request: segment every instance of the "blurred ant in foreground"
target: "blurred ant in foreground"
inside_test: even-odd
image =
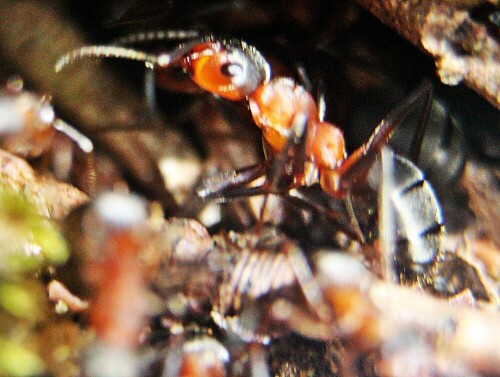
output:
[[[268,376],[266,358],[259,343],[267,344],[274,338],[294,331],[315,338],[328,339],[332,336],[330,312],[303,252],[295,243],[273,229],[267,227],[265,234],[239,234],[232,232],[211,237],[206,229],[194,220],[157,218],[153,215],[148,219],[148,203],[137,196],[119,192],[107,192],[99,195],[91,202],[75,210],[68,219],[67,237],[73,248],[84,284],[90,289],[89,323],[96,334],[96,340],[86,354],[86,373],[93,376],[137,375],[139,350],[148,340],[167,342],[163,375],[168,377],[245,375]],[[295,314],[292,318],[282,311],[283,305]],[[162,321],[147,321],[153,315]],[[148,292],[162,299],[157,302]],[[238,363],[244,370],[236,372]],[[252,369],[252,374],[246,374],[246,369]],[[249,355],[250,361],[241,355]]]
[[[177,66],[188,72],[194,82],[202,88],[218,96],[235,101],[247,99],[254,120],[263,133],[266,161],[235,171],[225,172],[205,180],[197,193],[203,198],[217,198],[221,200],[244,196],[275,194],[303,202],[319,210],[341,226],[344,231],[360,241],[366,240],[355,215],[355,211],[349,202],[351,191],[361,184],[367,184],[375,161],[380,151],[387,143],[398,125],[424,102],[424,109],[419,128],[413,136],[411,154],[416,157],[419,151],[432,92],[431,84],[426,81],[403,101],[381,122],[367,142],[347,157],[343,134],[336,126],[323,120],[312,96],[302,87],[289,78],[280,77],[271,79],[270,65],[255,48],[242,41],[233,39],[225,40],[208,37],[186,43],[170,52],[154,55],[119,46],[90,46],[79,48],[62,57],[56,64],[56,72],[77,60],[88,57],[114,57],[144,62],[147,67],[162,70]],[[433,263],[440,251],[440,234],[442,230],[442,219],[439,206],[432,189],[425,181],[421,172],[407,159],[397,156],[395,160],[396,172],[403,170],[406,174],[394,196],[409,197],[405,202],[417,201],[415,205],[401,209],[410,222],[397,222],[405,228],[400,231],[408,241],[410,262],[420,265]],[[344,225],[338,211],[309,195],[303,190],[319,183],[324,194],[331,199],[345,199],[350,221]],[[254,181],[263,177],[265,182],[258,186],[253,186]]]
[[[58,179],[71,182],[84,191],[91,193],[93,189],[93,145],[92,141],[65,122],[57,117],[48,97],[24,90],[22,80],[16,77],[10,80],[0,91],[0,147],[35,164],[42,170],[49,168]]]

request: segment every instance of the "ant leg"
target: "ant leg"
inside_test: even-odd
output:
[[[393,157],[389,148],[384,147],[381,152],[381,177],[379,201],[379,234],[381,254],[381,272],[384,279],[391,282],[399,283],[399,278],[396,272],[395,260],[397,225],[396,212],[392,200],[392,195],[396,188],[395,185],[394,172],[395,170]]]
[[[89,195],[95,194],[96,186],[96,178],[95,163],[93,149],[94,149],[92,141],[73,127],[60,119],[56,119],[53,124],[54,129],[71,141],[77,148],[73,148],[73,168],[70,174],[71,182],[80,189]]]
[[[289,182],[283,183],[285,178],[292,179],[295,174],[302,172],[305,159],[305,143],[307,119],[302,113],[301,116],[297,116],[291,128],[291,132],[285,148],[273,158],[271,164],[266,161],[239,170],[223,172],[213,177],[209,177],[203,181],[201,186],[198,190],[198,194],[202,199],[215,198],[223,201],[229,198],[245,197],[275,193],[282,194],[289,190]],[[262,185],[254,187],[245,186],[260,177],[265,177],[265,181]],[[292,173],[287,173],[290,169]],[[286,166],[291,163],[291,166]]]
[[[410,150],[408,154],[408,158],[414,163],[417,164],[421,150],[422,143],[426,129],[431,108],[432,104],[433,90],[432,85],[428,82],[430,88],[426,88],[425,97],[423,98],[424,102],[417,128],[412,141]]]
[[[305,114],[299,113],[294,118],[286,144],[282,151],[275,156],[266,174],[266,181],[264,184],[270,193],[281,193],[283,184],[285,177],[289,181],[294,177],[304,175],[304,164],[306,160],[306,153],[305,149],[306,143],[308,118]],[[290,187],[289,182],[285,182],[287,192]]]
[[[417,88],[382,120],[366,143],[352,153],[336,171],[340,178],[340,183],[337,190],[340,192],[348,192],[354,181],[366,174],[377,156],[379,151],[385,146],[395,130],[415,109],[421,101],[425,100],[425,109],[418,129],[412,140],[414,145],[412,148],[412,153],[420,150],[420,146],[425,129],[425,122],[431,101],[432,89],[432,85],[429,80],[424,80]]]
[[[280,184],[287,178],[286,183],[286,192],[288,192],[290,187],[291,179],[297,175],[303,175],[304,171],[304,163],[306,159],[306,153],[305,149],[307,132],[307,126],[308,118],[304,113],[298,113],[294,119],[290,131],[291,131],[284,149],[275,156],[270,167],[266,173],[266,178],[262,187],[267,191],[267,194],[275,192],[280,192]],[[268,199],[268,195],[266,195],[261,208],[259,219],[259,224],[263,224],[264,220],[265,211]],[[288,164],[290,164],[292,175],[287,177]]]
[[[222,202],[232,198],[248,196],[262,195],[261,187],[248,187],[244,186],[264,175],[268,164],[265,162],[261,162],[238,170],[226,171],[204,179],[197,191],[198,196],[203,199],[217,199]]]

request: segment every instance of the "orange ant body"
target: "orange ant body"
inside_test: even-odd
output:
[[[274,154],[281,152],[285,147],[293,132],[292,127],[300,116],[307,123],[306,148],[306,156],[310,171],[318,170],[322,188],[333,196],[338,196],[338,169],[346,158],[345,142],[341,131],[332,124],[320,120],[314,99],[304,88],[288,78],[277,78],[269,81],[269,66],[254,48],[241,44],[244,55],[236,49],[230,50],[233,43],[211,42],[195,46],[181,61],[183,68],[190,73],[194,82],[211,93],[234,101],[248,99],[250,110],[256,125],[263,131],[263,137],[271,148]],[[294,184],[298,186],[311,184],[306,176],[296,175]],[[251,58],[251,62],[245,62],[244,58]]]
[[[286,78],[278,78],[270,81],[270,69],[268,64],[256,49],[243,42],[233,40],[227,41],[217,41],[211,38],[207,41],[188,45],[172,55],[166,54],[155,57],[118,47],[84,47],[62,58],[56,66],[56,70],[60,70],[67,64],[78,57],[104,55],[109,56],[126,57],[145,61],[161,69],[178,62],[191,76],[192,80],[202,88],[216,95],[235,101],[248,99],[254,121],[262,130],[264,138],[275,154],[283,150],[292,132],[292,126],[299,115],[307,120],[307,139],[306,154],[311,170],[318,169],[323,189],[334,196],[339,192],[332,183],[338,181],[338,169],[346,158],[345,144],[341,131],[332,124],[320,121],[316,105],[311,95],[301,86]],[[310,179],[297,177],[295,184],[299,186],[310,183]]]
[[[92,293],[88,313],[89,325],[96,335],[95,340],[85,354],[85,375],[94,376],[138,376],[138,367],[136,351],[141,342],[140,338],[148,319],[147,281],[144,265],[140,261],[140,253],[149,235],[147,225],[148,210],[146,201],[138,196],[118,191],[109,191],[98,194],[92,202],[75,210],[70,216],[73,223],[70,238],[75,252],[75,257],[80,259],[81,274]]]

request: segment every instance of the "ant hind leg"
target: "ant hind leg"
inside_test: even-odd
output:
[[[356,150],[348,157],[337,171],[340,177],[340,192],[348,192],[354,183],[361,178],[365,177],[373,162],[378,156],[381,149],[386,145],[396,129],[418,108],[420,104],[424,101],[424,106],[417,129],[412,138],[412,145],[409,158],[414,162],[418,157],[427,122],[427,118],[432,100],[432,84],[426,79],[408,96],[381,121],[367,142]]]

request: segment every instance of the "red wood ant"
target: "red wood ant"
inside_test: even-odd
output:
[[[12,78],[3,89],[0,89],[0,146],[10,152],[38,164],[41,169],[50,167],[54,175],[59,179],[66,181],[70,181],[89,194],[93,189],[93,145],[92,141],[68,124],[57,117],[48,97],[24,90],[22,80],[18,78]],[[80,168],[80,174],[73,174],[73,168]],[[77,175],[84,176],[83,180]],[[81,174],[82,168],[85,174]]]
[[[239,40],[218,40],[210,37],[203,40],[189,43],[171,52],[158,55],[150,55],[128,48],[113,46],[91,46],[78,49],[62,57],[56,64],[56,72],[72,62],[83,57],[112,57],[143,61],[149,67],[163,70],[177,63],[191,75],[192,80],[202,88],[218,96],[234,101],[248,99],[254,121],[262,130],[263,136],[273,155],[285,150],[287,142],[303,135],[306,139],[304,167],[301,175],[298,171],[293,174],[294,182],[287,189],[310,184],[318,179],[324,191],[335,197],[342,197],[349,184],[341,182],[350,170],[359,163],[362,157],[374,153],[382,147],[400,121],[413,105],[423,97],[429,95],[430,88],[427,82],[417,91],[393,114],[383,121],[375,131],[369,141],[347,158],[342,132],[333,124],[321,121],[313,98],[306,90],[291,79],[281,77],[270,80],[270,66],[255,48]],[[204,196],[219,195],[217,191],[207,187],[207,191],[200,192]]]
[[[89,57],[115,57],[145,62],[147,67],[162,70],[177,66],[185,70],[197,85],[215,95],[234,101],[247,99],[255,123],[262,131],[265,149],[269,158],[264,162],[235,171],[225,172],[205,180],[198,191],[201,198],[217,198],[223,201],[233,197],[267,194],[278,194],[310,204],[338,222],[347,233],[361,241],[365,239],[352,210],[348,211],[351,218],[348,225],[339,223],[339,213],[304,195],[301,189],[319,183],[324,193],[335,199],[349,198],[352,190],[360,182],[366,183],[369,172],[382,147],[386,145],[396,128],[423,102],[425,107],[419,127],[413,136],[411,155],[418,156],[426,122],[425,117],[429,109],[432,89],[431,84],[426,80],[382,120],[366,143],[347,156],[343,134],[336,126],[323,120],[312,96],[302,87],[289,78],[280,77],[271,79],[270,66],[257,49],[240,40],[209,37],[187,43],[169,52],[154,55],[119,46],[88,46],[75,50],[60,58],[56,65],[56,72],[78,59]],[[404,192],[418,191],[417,200],[431,212],[430,221],[418,222],[423,228],[405,230],[423,238],[429,233],[439,233],[442,229],[442,221],[439,206],[426,204],[435,201],[434,192],[426,185],[422,185],[423,176],[413,171],[410,179],[406,179],[405,186],[397,188]],[[414,258],[418,264],[432,262],[440,248],[435,248],[424,256]],[[266,178],[261,186],[250,186],[253,181],[262,176]],[[419,219],[427,215],[414,213]],[[399,157],[395,163],[402,164]]]
[[[94,201],[76,210],[71,221],[78,221],[77,229],[78,239],[73,245],[77,255],[81,260],[82,275],[93,292],[88,312],[89,322],[96,335],[96,341],[87,353],[85,369],[88,375],[114,375],[133,376],[137,375],[136,350],[140,343],[140,335],[146,324],[148,309],[146,281],[144,265],[140,263],[140,252],[148,237],[146,201],[137,196],[119,192],[105,192],[98,195]]]

